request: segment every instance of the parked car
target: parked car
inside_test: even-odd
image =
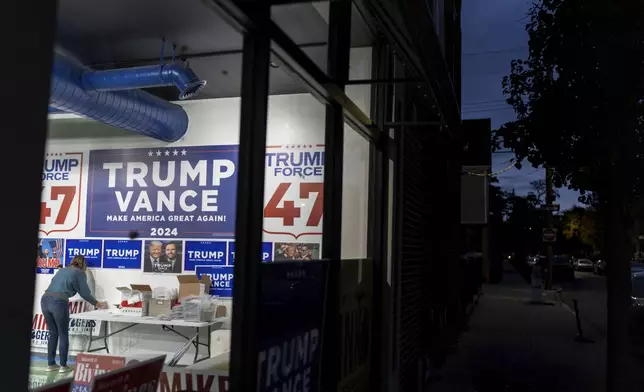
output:
[[[575,280],[574,269],[571,264],[569,256],[563,256],[559,255],[553,257],[552,270],[553,282],[571,282]]]
[[[644,272],[641,271],[633,273],[631,277],[632,285],[632,299],[631,316],[629,322],[629,326],[631,341],[631,350],[639,355],[644,355]]]
[[[573,268],[580,271],[587,270],[593,270],[594,266],[593,262],[589,259],[585,258],[578,258],[573,261]]]
[[[636,273],[640,272],[644,272],[644,264],[636,261],[631,261],[631,272],[635,274]]]
[[[632,273],[632,292],[631,297],[632,295],[633,305],[636,307],[644,307],[644,271],[641,271]]]

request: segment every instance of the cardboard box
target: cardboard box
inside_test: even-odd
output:
[[[184,298],[191,296],[198,296],[208,294],[210,290],[210,279],[206,276],[202,276],[201,280],[198,279],[196,275],[178,275],[177,278],[179,282],[179,294],[178,298],[180,302]]]
[[[161,315],[170,315],[172,307],[172,300],[166,299],[151,299],[149,306],[149,316],[153,317],[157,317]]]
[[[121,292],[121,302],[127,302],[127,305],[132,305],[132,307],[126,306],[121,306],[120,313],[129,315],[142,316],[148,316],[148,309],[147,305],[152,295],[152,289],[150,285],[130,284],[130,287],[117,287],[116,289]],[[142,303],[142,307],[134,307],[134,305],[138,303]]]

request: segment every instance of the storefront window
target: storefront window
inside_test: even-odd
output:
[[[299,80],[294,79],[283,66],[272,62],[270,72],[270,88],[267,133],[263,239],[265,250],[264,254],[271,260],[279,261],[292,260],[312,260],[321,258],[324,189],[325,135],[325,106],[309,93]]]
[[[76,375],[79,383],[89,387],[89,378],[81,379],[87,367],[104,371],[159,354],[167,355],[160,383],[169,389],[192,384],[190,371],[226,384],[230,336],[235,238],[242,54],[242,36],[202,2],[163,3],[156,8],[157,16],[152,24],[147,7],[123,2],[100,5],[77,2],[60,6],[58,21],[58,40],[55,52],[43,181],[31,347],[31,388]],[[57,353],[54,359],[46,353],[48,344],[59,331]],[[69,283],[72,278],[88,283],[88,293]],[[87,264],[87,270],[76,279],[69,271]],[[69,355],[65,362],[63,335],[69,333]],[[58,317],[57,310],[63,312],[68,301],[71,320]],[[94,300],[103,309],[95,311]],[[70,365],[61,370],[52,366]]]
[[[329,32],[328,17],[329,1],[318,1],[314,2],[296,2],[292,4],[282,4],[271,6],[271,18],[282,30],[309,58],[321,71],[326,72],[327,64],[328,30]]]
[[[342,259],[355,259],[367,257],[369,201],[369,165],[370,143],[347,125],[345,127],[343,181],[342,236],[342,250],[341,255]]]

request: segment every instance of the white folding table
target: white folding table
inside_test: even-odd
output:
[[[114,313],[107,310],[96,310],[87,312],[71,314],[70,318],[75,319],[86,320],[105,321],[108,325],[113,322],[129,324],[122,328],[108,333],[107,325],[102,336],[94,337],[91,329],[87,348],[86,352],[92,352],[106,350],[109,354],[108,342],[108,338],[140,324],[149,325],[160,325],[163,331],[174,333],[193,343],[196,350],[194,360],[194,364],[211,356],[211,329],[214,324],[225,322],[229,317],[217,318],[208,322],[193,322],[182,320],[163,320],[152,317],[133,316]],[[196,328],[196,334],[191,337],[183,334],[176,330],[176,327]],[[200,343],[200,332],[201,328],[208,328],[208,343]],[[200,346],[206,346],[208,349],[208,357],[198,360],[199,350]],[[101,340],[104,342],[104,346],[92,349],[92,343]]]

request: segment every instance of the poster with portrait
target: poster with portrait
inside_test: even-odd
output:
[[[306,261],[320,258],[320,243],[302,243],[280,242],[275,242],[273,261],[282,261],[291,260]]]
[[[57,238],[42,238],[38,240],[37,259],[37,274],[53,274],[56,269],[63,266],[64,248],[65,239]]]
[[[146,240],[144,246],[144,252],[143,271],[147,273],[161,273],[178,274],[182,273],[183,255],[183,241],[178,241]]]

